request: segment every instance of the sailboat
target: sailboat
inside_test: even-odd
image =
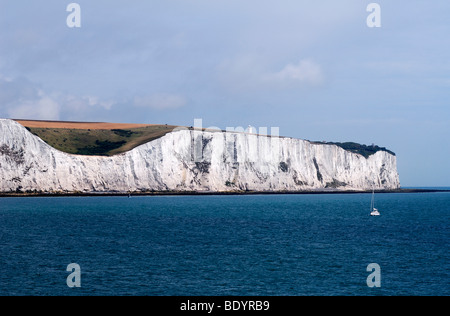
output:
[[[380,212],[375,208],[374,201],[374,190],[373,188],[371,203],[371,210],[370,215],[373,216],[379,216],[380,214]]]

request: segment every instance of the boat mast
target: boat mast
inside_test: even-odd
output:
[[[371,213],[374,209],[374,187],[373,189],[371,203]]]

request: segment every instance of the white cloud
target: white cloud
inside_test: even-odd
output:
[[[90,114],[98,109],[103,110],[110,110],[114,104],[112,101],[102,100],[95,96],[75,96],[62,93],[45,91],[33,82],[23,77],[13,79],[4,77],[0,75],[0,118],[2,116],[19,119],[60,120],[62,115],[66,119],[78,119],[83,120],[88,118]]]
[[[289,82],[293,83],[297,82],[299,83],[314,84],[312,85],[323,83],[323,75],[321,67],[313,61],[308,59],[305,59],[296,64],[290,64],[286,65],[283,69],[278,72],[268,75],[266,79],[276,81],[283,83],[287,83]]]
[[[114,104],[114,102],[113,101],[109,101],[101,100],[97,97],[95,96],[88,96],[83,98],[87,100],[89,106],[98,106],[103,108],[107,110],[110,110]]]
[[[257,56],[246,55],[238,57],[234,59],[228,59],[222,62],[217,68],[219,79],[224,86],[233,90],[246,91],[256,90],[293,89],[303,86],[320,85],[324,80],[324,76],[321,65],[310,59],[302,59],[297,63],[288,63],[278,71],[269,69],[267,61]]]
[[[43,91],[39,90],[38,93],[38,97],[35,99],[18,100],[10,104],[7,110],[7,112],[11,118],[28,118],[48,120],[58,120],[60,113],[60,108],[58,102],[50,96],[46,95]]]
[[[59,118],[60,112],[60,108],[55,96],[48,94],[26,78],[6,78],[2,76],[0,79],[0,114],[8,117],[15,118],[29,118],[55,120]]]
[[[108,110],[110,110],[115,102],[102,100],[98,97],[94,96],[82,96],[82,97],[71,95],[62,95],[59,99],[64,105],[66,110],[76,112],[85,111],[89,109],[94,107],[101,108]]]
[[[138,96],[134,98],[134,105],[137,107],[144,107],[158,110],[173,109],[182,107],[187,103],[184,97],[178,95],[164,94],[155,94],[150,96],[138,97]]]

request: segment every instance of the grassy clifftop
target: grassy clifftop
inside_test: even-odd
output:
[[[19,121],[29,131],[40,138],[51,146],[61,151],[73,154],[84,155],[93,155],[110,156],[122,153],[153,140],[159,138],[172,131],[177,126],[167,125],[138,125],[122,124],[90,123],[86,123],[64,122],[48,122],[41,121],[40,124],[36,124],[37,121]]]

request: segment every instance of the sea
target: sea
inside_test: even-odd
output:
[[[375,193],[375,204],[382,216],[370,216],[371,194],[300,194],[173,196],[43,197],[0,198],[0,296],[85,296],[309,296],[411,296],[450,296],[450,192],[421,193]],[[74,263],[79,269],[72,269]]]

